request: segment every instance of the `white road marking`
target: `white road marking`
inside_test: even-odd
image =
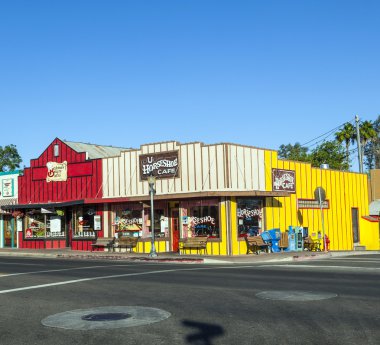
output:
[[[70,271],[79,270],[83,270],[97,268],[117,267],[122,267],[135,266],[132,264],[125,264],[121,265],[105,265],[91,266],[85,267],[69,268],[63,269],[45,270],[28,272],[12,273],[7,274],[5,273],[0,276],[0,278],[12,276],[26,275],[33,274],[45,273],[56,272]]]
[[[132,273],[121,274],[105,276],[101,276],[89,278],[85,278],[79,279],[46,284],[36,285],[19,288],[4,290],[0,290],[0,294],[4,294],[9,293],[21,291],[36,289],[63,285],[79,283],[83,282],[90,281],[105,279],[119,278],[133,276],[138,276],[156,274],[183,271],[210,270],[223,269],[253,268],[258,266],[238,266],[230,267],[232,266],[224,267],[209,267],[187,268],[173,269],[153,271],[146,272]]]
[[[321,265],[316,265],[288,264],[281,264],[283,265],[277,264],[270,264],[266,265],[262,265],[257,267],[280,267],[285,268],[283,267],[290,268],[321,268],[325,269],[325,268],[330,269],[332,268],[337,269],[354,270],[352,269],[363,270],[380,270],[380,266],[379,268],[373,267],[367,267],[347,266],[326,265],[325,266]]]

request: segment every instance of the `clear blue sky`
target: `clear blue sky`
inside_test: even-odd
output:
[[[357,114],[364,120],[375,120],[380,113],[380,1],[320,0],[277,1],[209,0],[155,0],[147,1],[83,0],[47,1],[33,0],[5,0],[0,2],[0,145],[16,144],[26,166],[31,158],[36,158],[56,136],[68,140],[126,147],[138,147],[144,143],[172,140],[183,142],[200,141],[207,143],[231,142],[276,149],[282,144],[298,142],[302,144],[352,119]]]

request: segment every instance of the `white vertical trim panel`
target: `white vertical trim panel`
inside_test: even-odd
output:
[[[236,162],[237,166],[237,177],[238,175],[237,181],[238,189],[240,190],[244,190],[245,188],[245,171],[244,152],[244,148],[240,146],[236,146],[236,152],[237,158]]]
[[[210,158],[210,189],[214,191],[215,190],[217,190],[217,177],[216,170],[217,172],[216,164],[217,166],[216,157],[216,147],[214,146],[209,146]]]
[[[194,161],[195,167],[195,187],[196,191],[201,191],[203,182],[202,181],[202,163],[203,165],[202,156],[202,149],[199,142],[194,145],[195,155]]]
[[[253,190],[252,170],[252,156],[251,152],[252,152],[250,148],[244,148],[244,152],[245,170],[245,175],[246,189],[249,190]]]
[[[182,189],[178,192],[186,192],[189,190],[188,183],[188,171],[187,152],[187,146],[189,145],[181,145],[181,173]]]
[[[237,162],[237,149],[235,145],[231,145],[230,148],[231,152],[230,159],[230,164],[231,168],[230,172],[231,180],[231,188],[235,190],[238,189],[238,170],[236,160]]]
[[[195,171],[194,152],[194,144],[190,144],[189,143],[187,153],[188,151],[188,174],[189,180],[188,178],[189,184],[188,188],[189,192],[191,192],[195,191]]]
[[[259,190],[264,191],[266,190],[266,186],[265,163],[265,151],[263,150],[258,150],[258,157],[259,175],[258,173]],[[270,173],[271,175],[271,170]]]
[[[202,164],[201,168],[202,170],[202,174],[201,176],[203,177],[201,187],[200,185],[200,190],[203,191],[207,190],[206,191],[210,189],[209,170],[209,163],[210,161],[208,147],[203,146],[201,147],[202,153]]]
[[[216,172],[217,176],[218,190],[222,190],[225,189],[225,178],[224,165],[225,163],[224,158],[224,154],[223,145],[216,145],[216,157],[217,155],[216,164]]]

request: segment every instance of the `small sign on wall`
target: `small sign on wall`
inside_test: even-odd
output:
[[[94,231],[100,231],[101,229],[101,216],[99,215],[95,215],[94,218]]]
[[[14,195],[14,180],[12,179],[3,179],[2,182],[2,196],[5,197],[13,197]]]

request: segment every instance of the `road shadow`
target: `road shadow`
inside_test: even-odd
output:
[[[186,338],[187,343],[191,344],[204,345],[213,345],[212,339],[218,337],[223,336],[225,333],[223,327],[213,324],[198,322],[187,320],[185,320],[181,323],[186,327],[194,329],[194,333],[187,335]]]

